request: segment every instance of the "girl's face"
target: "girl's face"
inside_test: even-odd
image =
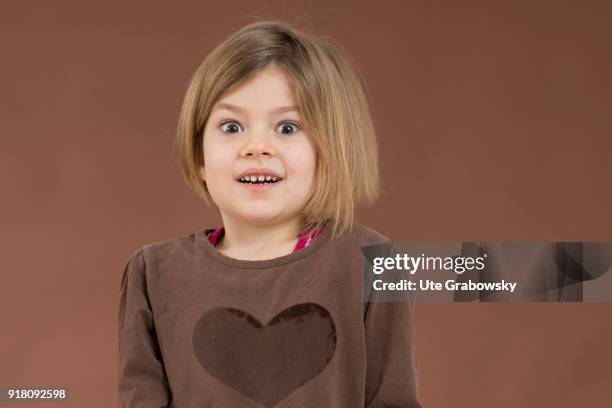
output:
[[[213,200],[219,208],[224,220],[230,217],[235,220],[260,225],[266,225],[294,220],[312,194],[316,159],[314,146],[310,138],[302,129],[303,123],[291,94],[288,81],[278,67],[269,65],[250,80],[218,101],[213,107],[204,130],[203,143],[204,165],[200,170]]]

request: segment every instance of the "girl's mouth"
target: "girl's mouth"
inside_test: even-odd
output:
[[[252,175],[243,177],[237,180],[240,183],[246,188],[250,190],[259,191],[265,191],[273,187],[282,181],[283,179],[279,177],[267,175]]]

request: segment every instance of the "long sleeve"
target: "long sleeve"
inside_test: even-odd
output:
[[[142,248],[132,254],[125,268],[121,283],[118,322],[118,342],[119,360],[118,393],[118,408],[168,408],[171,403],[171,394],[164,367],[154,325],[154,321],[147,290],[146,267]]]
[[[367,306],[365,318],[365,327],[367,358],[366,385],[366,408],[421,408],[417,395],[418,382],[417,375],[417,359],[412,311],[413,305],[409,302],[369,302]]]

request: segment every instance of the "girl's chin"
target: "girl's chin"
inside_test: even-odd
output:
[[[246,213],[241,213],[241,217],[246,221],[256,224],[268,224],[272,222],[281,218],[279,213],[263,212],[250,212]]]

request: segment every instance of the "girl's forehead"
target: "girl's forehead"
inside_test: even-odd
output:
[[[240,114],[246,113],[250,110],[248,106],[242,106],[238,104],[226,102],[219,102],[214,106],[213,110],[223,110],[232,112]],[[260,106],[258,110],[266,111],[270,114],[277,114],[290,112],[294,112],[299,113],[299,106],[292,104],[288,105],[274,107]]]
[[[299,113],[299,108],[295,100],[290,84],[285,75],[280,69],[272,66],[264,69],[219,99],[213,106],[213,110],[223,110],[223,109],[237,113],[244,113],[247,111],[261,111],[265,113],[282,113],[294,111]]]

